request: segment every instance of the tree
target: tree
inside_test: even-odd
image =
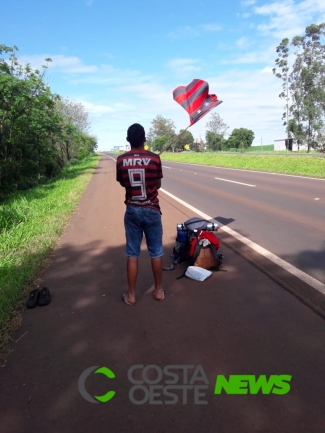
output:
[[[322,42],[325,35],[325,23],[318,24],[312,24],[306,28],[304,36],[295,36],[292,40],[291,45],[295,46],[294,60],[291,72],[289,73],[288,61],[289,49],[289,40],[284,38],[277,48],[277,52],[279,56],[275,61],[278,69],[274,68],[273,71],[277,77],[283,79],[283,91],[279,96],[286,100],[286,111],[281,118],[286,119],[285,123],[288,137],[292,137],[297,141],[298,147],[303,143],[307,143],[308,152],[311,147],[325,151],[323,143],[323,128],[325,121],[325,46]],[[291,98],[291,106],[289,103],[289,93]],[[293,117],[289,120],[289,114]]]
[[[325,107],[325,45],[321,44],[321,39],[325,34],[325,22],[319,25],[313,24],[305,28],[305,36],[295,36],[292,41],[292,45],[296,47],[296,59],[293,68],[291,89],[295,100],[291,111],[296,114],[297,123],[300,127],[307,143],[308,151],[313,147],[319,147],[317,141],[321,132],[324,123]],[[299,107],[299,119],[297,119],[297,107]]]
[[[221,142],[220,146],[221,144],[221,149],[222,151],[226,151],[230,149],[228,148],[231,148],[231,142],[230,144],[228,140],[224,138],[224,140],[223,138]]]
[[[227,141],[227,147],[230,148],[246,148],[251,146],[253,141],[255,137],[255,135],[253,131],[245,128],[239,128],[233,130]]]
[[[209,131],[216,135],[223,137],[226,135],[227,131],[230,127],[223,121],[218,113],[212,113],[211,116],[211,120],[205,124],[208,130]]]
[[[158,114],[151,122],[152,126],[147,134],[147,136],[148,140],[153,141],[158,137],[165,136],[169,139],[175,136],[175,126],[173,121],[169,119],[164,118],[163,116]]]
[[[303,144],[304,139],[304,135],[302,119],[303,99],[303,86],[300,73],[302,66],[301,58],[297,57],[291,72],[289,76],[289,88],[291,96],[291,104],[289,108],[292,118],[288,122],[287,130],[289,138],[293,138],[297,142],[298,150],[299,150],[301,144]]]
[[[226,133],[229,128],[229,126],[223,121],[218,113],[212,113],[210,121],[206,123],[207,130],[205,135],[207,147],[215,151],[221,151],[221,143]]]
[[[273,74],[275,74],[277,78],[284,80],[282,85],[283,91],[279,95],[279,97],[285,99],[286,102],[285,107],[285,112],[283,113],[282,120],[286,120],[283,124],[284,126],[288,125],[289,119],[289,76],[288,74],[289,70],[288,63],[289,49],[288,47],[289,43],[289,39],[285,37],[276,49],[277,54],[278,52],[278,57],[275,62],[279,69],[273,68]]]
[[[192,148],[194,143],[194,138],[191,132],[187,130],[184,134],[181,133],[185,130],[181,129],[178,134],[182,134],[177,141],[176,140],[175,147],[174,145],[176,151],[180,151],[184,150],[184,147],[187,143],[191,149]]]
[[[43,79],[47,65],[42,66],[42,70],[33,71],[29,64],[24,66],[19,64],[15,54],[17,47],[8,47],[1,44],[0,53],[9,54],[9,59],[0,59],[0,189],[2,194],[12,191],[18,188],[27,188],[37,184],[45,163],[53,156],[53,152],[48,146],[48,137],[55,128],[56,119],[53,115],[53,97]],[[45,60],[49,62],[50,58]]]
[[[167,146],[168,142],[168,137],[164,135],[162,136],[160,136],[155,139],[152,144],[152,148],[154,151],[158,151],[158,152],[162,150]]]
[[[0,197],[18,189],[26,189],[37,185],[45,179],[49,178],[71,158],[87,154],[96,148],[96,141],[83,132],[75,121],[77,117],[68,119],[64,113],[59,113],[56,109],[59,96],[51,93],[50,88],[44,83],[44,77],[48,64],[42,66],[40,70],[33,70],[30,65],[20,65],[15,54],[18,48],[0,45],[0,55],[4,54],[10,58],[0,58]],[[83,111],[78,105],[78,114]],[[52,59],[44,59],[48,63]],[[83,121],[87,117],[83,116]],[[75,124],[71,124],[72,119]],[[82,147],[83,151],[79,152]]]
[[[303,124],[299,122],[299,111],[297,114],[298,117],[295,117],[289,120],[288,127],[288,132],[289,136],[294,138],[297,141],[298,151],[300,146],[303,142],[305,135],[303,127]]]
[[[318,132],[318,137],[317,150],[324,153],[325,151],[325,126],[323,123],[323,125]]]
[[[84,106],[78,102],[71,101],[67,98],[63,98],[59,97],[56,101],[56,109],[59,114],[65,119],[65,122],[75,126],[78,130],[82,132],[87,133],[90,127],[91,123],[89,119],[89,115],[86,111]]]
[[[215,151],[219,151],[223,149],[222,148],[221,144],[223,140],[223,136],[221,135],[208,130],[205,135],[207,146],[210,150],[211,149]]]

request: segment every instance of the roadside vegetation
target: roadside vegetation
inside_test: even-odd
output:
[[[33,70],[30,64],[20,65],[16,56],[18,48],[0,44],[0,355],[4,353],[11,331],[19,322],[29,291],[35,288],[39,282],[38,278],[56,244],[59,237],[88,182],[99,157],[94,152],[97,147],[97,139],[89,133],[90,125],[88,114],[79,102],[71,101],[53,93],[45,81],[45,74],[50,59],[45,59],[45,64],[38,70]]]
[[[284,38],[276,49],[277,55],[275,61],[276,67],[272,70],[276,77],[282,80],[282,91],[279,96],[285,101],[284,111],[282,118],[286,127],[287,137],[297,143],[299,149],[300,145],[307,145],[308,151],[315,149],[325,153],[325,38],[325,22],[318,24],[312,24],[305,28],[305,35],[294,36],[290,43],[289,38]]]
[[[275,172],[280,173],[302,175],[314,177],[320,177],[325,178],[325,158],[320,157],[292,155],[292,151],[287,155],[274,155],[270,154],[266,155],[260,154],[236,154],[206,153],[186,152],[176,153],[164,152],[161,156],[162,161],[167,161],[182,162],[194,164],[200,164],[214,166],[252,170]]]
[[[73,159],[80,159],[92,153],[97,147],[96,138],[89,134],[90,123],[88,115],[81,103],[70,101],[52,92],[44,80],[47,67],[51,59],[45,59],[45,63],[40,70],[33,70],[29,64],[23,65],[19,64],[16,56],[17,46],[9,47],[0,43],[0,200],[15,191],[32,188],[56,176],[65,165]]]
[[[192,134],[189,130],[185,130],[181,129],[177,136],[175,124],[171,119],[167,119],[159,114],[153,119],[147,134],[147,145],[150,150],[157,152],[161,151],[169,145],[172,152],[177,152],[185,150],[189,150],[200,151],[206,149],[212,151],[240,151],[249,148],[252,144],[255,136],[253,131],[245,128],[235,128],[231,133],[228,138],[224,138],[229,128],[218,113],[211,113],[210,121],[206,125],[207,128],[205,136],[205,142],[201,137],[195,140]]]
[[[245,152],[251,152],[249,153],[255,152],[253,153],[268,152],[274,152],[274,145],[272,144],[268,144],[270,145],[253,146],[249,146],[251,147],[246,148]]]
[[[19,314],[25,307],[28,292],[38,286],[40,273],[47,265],[49,257],[56,246],[59,238],[89,181],[94,170],[98,163],[99,155],[94,154],[79,161],[75,161],[66,165],[57,178],[28,191],[16,192],[7,197],[0,205],[0,347],[0,354],[6,342],[11,331],[19,319]]]

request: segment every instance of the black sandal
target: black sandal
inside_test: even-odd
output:
[[[29,309],[36,307],[38,303],[39,297],[39,291],[37,288],[29,293],[28,299],[26,303],[26,307]]]
[[[39,294],[38,305],[40,306],[44,306],[48,305],[51,301],[51,295],[49,289],[45,287],[44,287],[40,290]]]

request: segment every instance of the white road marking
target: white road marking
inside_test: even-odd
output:
[[[285,261],[274,254],[267,250],[245,237],[239,234],[239,233],[224,225],[220,225],[220,223],[212,218],[212,217],[202,212],[196,208],[182,200],[165,190],[161,188],[160,190],[164,193],[194,212],[199,216],[209,221],[217,223],[220,228],[221,229],[245,244],[260,254],[279,266],[306,283],[315,289],[319,292],[325,295],[325,284],[312,277],[304,272]]]
[[[319,198],[315,198],[314,200],[319,200]]]
[[[253,185],[240,182],[229,180],[215,177],[215,179],[224,181],[234,183],[243,185],[251,187],[256,187],[256,185]]]
[[[164,168],[171,169],[171,167],[163,166],[162,167]]]
[[[107,156],[112,159],[112,160],[116,162],[116,159],[115,159],[109,155],[105,154]]]

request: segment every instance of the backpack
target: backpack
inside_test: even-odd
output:
[[[217,252],[220,247],[219,240],[210,232],[217,231],[218,227],[217,223],[212,223],[204,219],[194,217],[183,223],[177,223],[177,234],[173,251],[173,255],[174,263],[179,264],[189,262],[189,266],[193,266],[199,257],[202,248],[210,248],[214,259],[214,269],[219,270],[223,258],[222,254]],[[208,247],[203,246],[204,239],[208,239],[210,243]],[[181,275],[184,276],[186,271]]]
[[[218,271],[222,263],[223,255],[218,252],[220,245],[219,241],[212,233],[205,230],[201,230],[194,239],[190,242],[190,250],[189,254],[190,260],[190,265],[199,266],[206,269],[213,269]]]
[[[195,217],[190,219],[183,223],[177,223],[177,233],[175,243],[173,250],[173,259],[174,263],[181,264],[190,261],[190,250],[191,242],[198,232],[203,229],[208,230],[217,230],[217,224],[211,223],[205,220],[200,218]]]
[[[181,224],[177,224],[177,234],[175,242],[175,245],[173,249],[173,257],[174,263],[175,263],[179,264],[187,262],[189,259],[190,241],[189,233],[185,227]]]
[[[212,223],[204,219],[196,217],[194,217],[184,222],[184,227],[191,232],[194,232],[198,230],[215,231],[219,230],[218,229],[218,224],[214,223]]]

